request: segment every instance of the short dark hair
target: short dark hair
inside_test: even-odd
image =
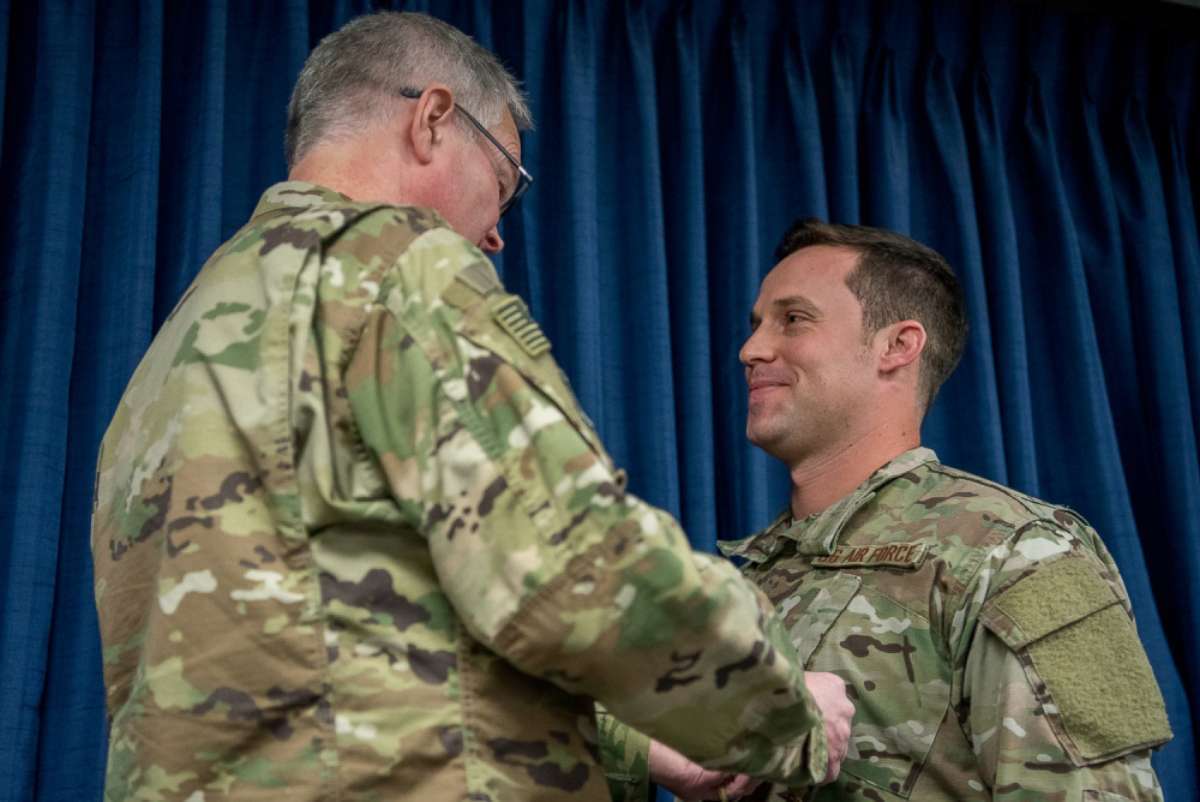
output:
[[[827,223],[814,218],[805,218],[794,223],[785,234],[775,252],[776,264],[802,248],[820,245],[848,247],[859,253],[858,263],[844,281],[862,305],[864,333],[869,336],[886,326],[902,320],[916,320],[926,328],[927,340],[920,362],[919,379],[924,411],[928,409],[940,387],[957,366],[965,347],[968,321],[962,289],[951,266],[938,252],[901,234],[873,227]]]

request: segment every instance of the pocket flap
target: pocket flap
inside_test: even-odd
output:
[[[1056,631],[1120,601],[1109,584],[1098,573],[1096,568],[1085,558],[1066,557],[1040,566],[1037,571],[1021,579],[992,599],[981,611],[981,621],[1013,650],[1018,650]]]
[[[788,598],[780,607],[780,611],[788,625],[790,638],[805,666],[826,634],[859,590],[862,581],[859,575],[838,572],[823,575],[814,573],[810,575],[813,580],[803,591]],[[793,618],[793,609],[798,613]]]
[[[1090,765],[1161,744],[1172,736],[1155,676],[1120,597],[1091,561],[1082,556],[1064,558],[1042,565],[985,604],[980,616],[982,623],[1018,655],[1038,698],[1044,715],[1075,765]]]
[[[461,275],[443,292],[442,300],[460,310],[462,314],[457,333],[476,346],[491,352],[518,373],[556,407],[587,444],[610,470],[616,471],[615,465],[600,441],[592,422],[583,411],[565,376],[551,355],[551,342],[529,315],[526,305],[517,296],[494,289],[482,294],[468,275]]]

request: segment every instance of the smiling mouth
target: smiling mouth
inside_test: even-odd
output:
[[[785,385],[778,383],[758,383],[750,385],[748,395],[751,400],[761,397],[774,390],[783,389]]]

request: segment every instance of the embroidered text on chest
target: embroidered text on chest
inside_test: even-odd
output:
[[[840,545],[832,554],[815,558],[812,562],[812,566],[829,568],[886,566],[904,568],[915,568],[920,565],[926,555],[926,544],[922,542],[910,542],[863,546]]]

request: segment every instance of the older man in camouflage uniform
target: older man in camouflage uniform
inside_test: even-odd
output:
[[[496,221],[530,179],[520,166],[518,129],[530,124],[525,101],[496,59],[456,30],[422,15],[381,14],[359,19],[322,42],[307,62],[289,106],[289,182],[268,189],[248,223],[214,254],[168,319],[133,377],[103,442],[97,477],[93,546],[111,724],[107,800],[489,800],[608,799],[596,758],[593,701],[700,760],[799,784],[818,780],[843,752],[851,710],[843,689],[825,695],[827,736],[788,637],[759,592],[726,564],[692,553],[673,519],[631,496],[548,352],[550,345],[519,299],[505,292],[483,252],[501,248]]]
[[[959,283],[941,255],[905,237],[881,230],[801,221],[784,238],[752,313],[753,333],[740,351],[750,391],[747,431],[750,440],[788,465],[793,482],[790,507],[766,530],[722,549],[745,560],[744,570],[778,606],[808,669],[835,672],[850,685],[856,708],[849,753],[836,783],[817,790],[762,785],[754,800],[910,800],[922,802],[981,800],[1162,800],[1149,751],[1171,738],[1162,698],[1133,625],[1130,605],[1116,567],[1095,531],[1079,515],[939,463],[918,439],[924,411],[963,353],[967,324]],[[616,727],[609,739],[615,787],[625,791],[634,775],[619,763],[638,751],[636,738]],[[654,767],[660,778],[686,776],[687,763],[659,749]],[[696,785],[681,780],[677,789],[691,795]]]

